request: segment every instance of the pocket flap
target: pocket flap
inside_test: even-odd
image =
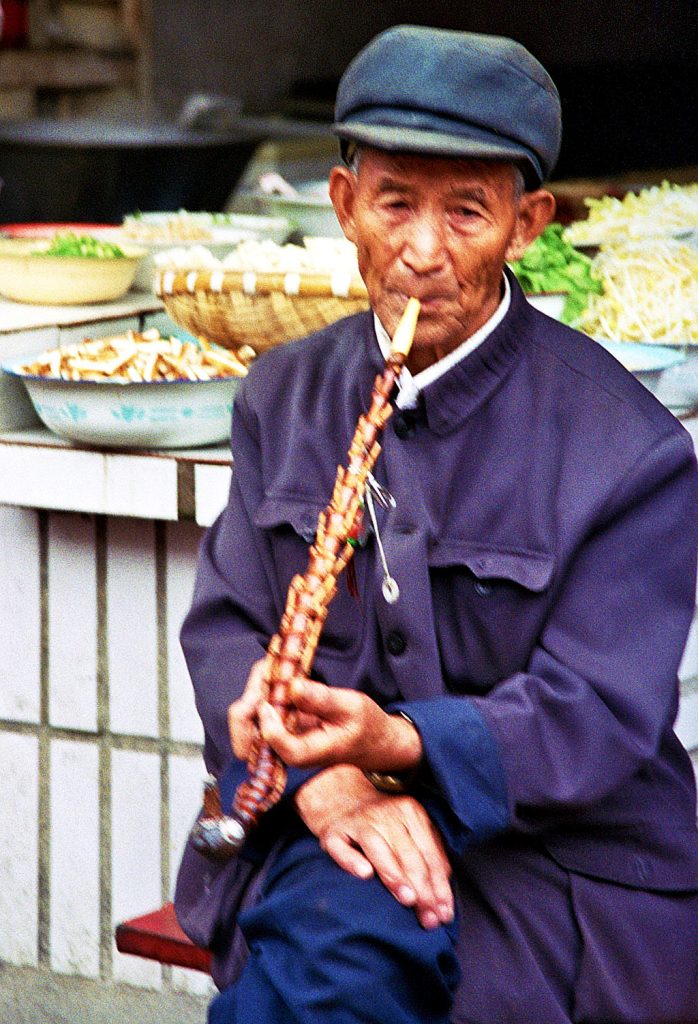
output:
[[[283,525],[290,525],[296,533],[309,543],[314,539],[316,531],[319,513],[326,507],[327,502],[303,496],[273,495],[266,495],[256,511],[254,518],[255,525],[264,529],[269,529]]]
[[[429,561],[430,567],[443,568],[456,565],[466,566],[477,578],[484,580],[497,579],[509,580],[534,592],[541,592],[550,585],[554,568],[553,556],[545,552],[521,549],[516,550],[470,543],[466,541],[445,538],[434,545],[430,553]]]

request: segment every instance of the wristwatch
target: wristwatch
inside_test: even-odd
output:
[[[381,792],[392,794],[397,794],[406,792],[410,782],[414,776],[414,771],[402,773],[385,773],[377,771],[364,770],[364,775],[372,784],[375,788]]]

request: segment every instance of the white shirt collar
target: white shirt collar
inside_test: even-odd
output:
[[[508,311],[511,299],[511,291],[507,276],[503,274],[504,292],[501,302],[491,317],[475,333],[447,355],[430,366],[414,375],[404,366],[398,381],[399,392],[396,401],[397,408],[414,408],[417,404],[419,392],[425,387],[440,377],[479,346],[497,327]],[[374,313],[374,324],[377,338],[383,357],[387,360],[391,345],[391,339],[376,315]]]

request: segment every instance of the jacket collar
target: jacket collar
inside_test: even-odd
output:
[[[511,290],[511,302],[508,312],[502,321],[480,345],[441,376],[421,390],[418,406],[411,414],[417,419],[426,419],[429,428],[439,435],[446,435],[455,429],[490,397],[502,384],[518,359],[529,322],[536,313],[526,299],[513,273],[505,268]],[[371,353],[372,373],[380,372],[382,357],[373,329],[372,320],[368,320],[372,336]]]

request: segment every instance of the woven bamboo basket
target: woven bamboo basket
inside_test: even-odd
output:
[[[266,273],[214,270],[196,271],[163,270],[155,278],[155,292],[162,300],[170,317],[193,335],[232,349],[248,345],[258,353],[322,328],[341,318],[368,308],[367,291],[361,278],[338,272],[331,275]]]

